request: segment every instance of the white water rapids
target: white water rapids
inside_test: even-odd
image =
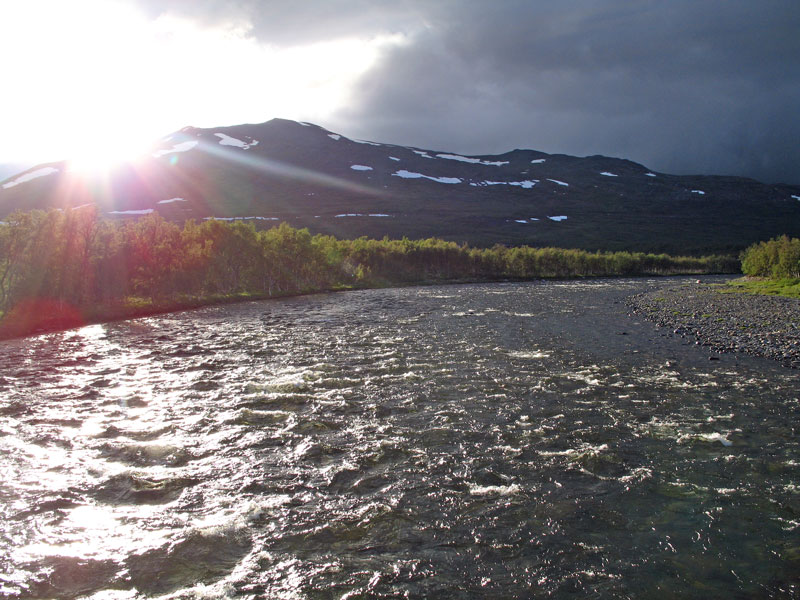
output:
[[[651,324],[626,315],[624,297],[661,284],[658,280],[602,280],[598,281],[452,286],[350,292],[210,308],[0,343],[0,598],[283,598],[788,597],[800,593],[800,465],[798,373],[762,359],[731,355],[710,362],[707,349],[665,335]]]

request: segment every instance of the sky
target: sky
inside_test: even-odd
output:
[[[597,154],[628,158],[659,172],[740,175],[771,183],[800,183],[800,1],[791,0],[303,0],[0,0],[0,54],[3,58],[0,110],[0,163],[32,164],[68,158],[92,168],[144,152],[150,143],[184,126],[208,127],[261,122],[277,117],[313,122],[351,137],[468,154],[492,154],[520,148],[582,156]]]

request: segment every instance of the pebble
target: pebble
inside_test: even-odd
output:
[[[696,283],[670,286],[635,295],[627,299],[627,306],[636,314],[672,331],[672,335],[679,336],[717,353],[738,352],[775,359],[789,367],[800,368],[800,300],[792,298],[735,293],[724,293],[725,285]]]

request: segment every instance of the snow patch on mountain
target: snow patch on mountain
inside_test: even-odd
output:
[[[359,217],[392,217],[388,214],[378,213],[371,213],[367,214],[361,213],[346,213],[334,215],[334,218]]]
[[[163,200],[156,202],[159,204],[168,204],[178,202],[186,202],[187,200],[183,198],[179,197],[174,197],[176,198],[172,198]]]
[[[489,180],[475,183],[470,183],[471,186],[488,186],[501,185],[518,186],[524,189],[530,189],[534,187],[540,180],[509,181],[487,181]]]
[[[369,171],[373,170],[373,168],[369,166],[357,164],[355,164],[350,166],[351,170],[362,171]]]
[[[200,142],[196,140],[191,140],[189,141],[183,142],[173,145],[173,148],[158,150],[152,154],[153,157],[158,158],[167,154],[185,152],[190,150],[196,147]]]
[[[422,158],[435,159],[426,152],[412,149],[412,153],[413,152],[418,155],[424,157]]]
[[[600,175],[611,177],[618,177],[618,175],[610,172],[604,171],[605,172],[601,172]]]
[[[246,216],[244,217],[204,217],[204,220],[234,221],[245,220],[256,220],[273,221],[277,221],[281,219],[274,217],[250,216]]]
[[[393,156],[389,156],[389,159],[394,161],[398,161],[398,162],[402,159]]]
[[[705,191],[699,190],[691,190],[691,193],[693,193],[701,195],[705,195]]]
[[[649,177],[656,177],[656,174],[651,172],[648,172],[644,174]]]
[[[258,140],[253,140],[252,142],[248,143],[233,137],[227,135],[223,133],[215,133],[214,135],[220,138],[219,145],[225,145],[239,147],[243,149],[247,149],[258,144]]]
[[[539,159],[535,159],[531,161],[531,164],[540,164],[546,162],[546,159],[541,158]]]
[[[501,166],[509,163],[509,161],[488,161],[476,158],[465,157],[460,155],[448,154],[436,154],[437,158],[452,160],[474,164],[480,164],[490,166]]]
[[[341,136],[337,134],[328,134],[328,137],[336,141],[340,140],[341,138]]]
[[[549,179],[549,177],[547,180],[557,184],[561,186],[569,186],[569,184],[568,183],[553,179]]]
[[[32,180],[41,177],[57,173],[59,170],[53,167],[44,167],[19,176],[13,180],[2,185],[3,189],[7,189]]]
[[[462,182],[461,178],[449,177],[438,177],[430,176],[405,170],[399,170],[391,175],[407,179],[417,179],[422,178],[431,180],[436,182],[450,184],[457,184]]]
[[[559,222],[567,219],[569,217],[565,216],[561,215],[562,216],[548,216],[548,220],[549,219],[553,221]]]
[[[356,143],[369,145],[374,146],[380,146],[383,145],[375,142],[364,140],[358,140],[354,139],[350,141],[352,141]]]
[[[800,201],[800,196],[794,195],[791,196],[791,197],[796,200]]]

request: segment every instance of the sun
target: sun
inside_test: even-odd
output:
[[[350,91],[379,59],[384,48],[404,44],[407,38],[394,34],[333,40],[289,46],[272,45],[228,24],[202,24],[166,11],[156,17],[128,0],[26,0],[18,2],[0,0],[1,24],[0,55],[14,58],[4,62],[2,81],[10,90],[2,96],[0,115],[0,163],[38,163],[68,161],[77,172],[102,173],[147,151],[160,138],[187,125],[206,127],[240,123],[259,123],[273,116],[302,120],[323,120],[341,107],[349,106]]]
[[[152,140],[143,140],[138,136],[130,134],[124,135],[121,131],[113,134],[93,135],[85,135],[71,145],[68,160],[69,170],[88,175],[102,175],[126,163],[138,162],[147,155],[149,149],[152,144]]]
[[[71,171],[89,175],[94,174],[103,174],[116,168],[126,163],[131,162],[138,158],[136,154],[131,152],[127,152],[119,148],[92,148],[88,147],[75,152],[68,160],[69,170]]]

